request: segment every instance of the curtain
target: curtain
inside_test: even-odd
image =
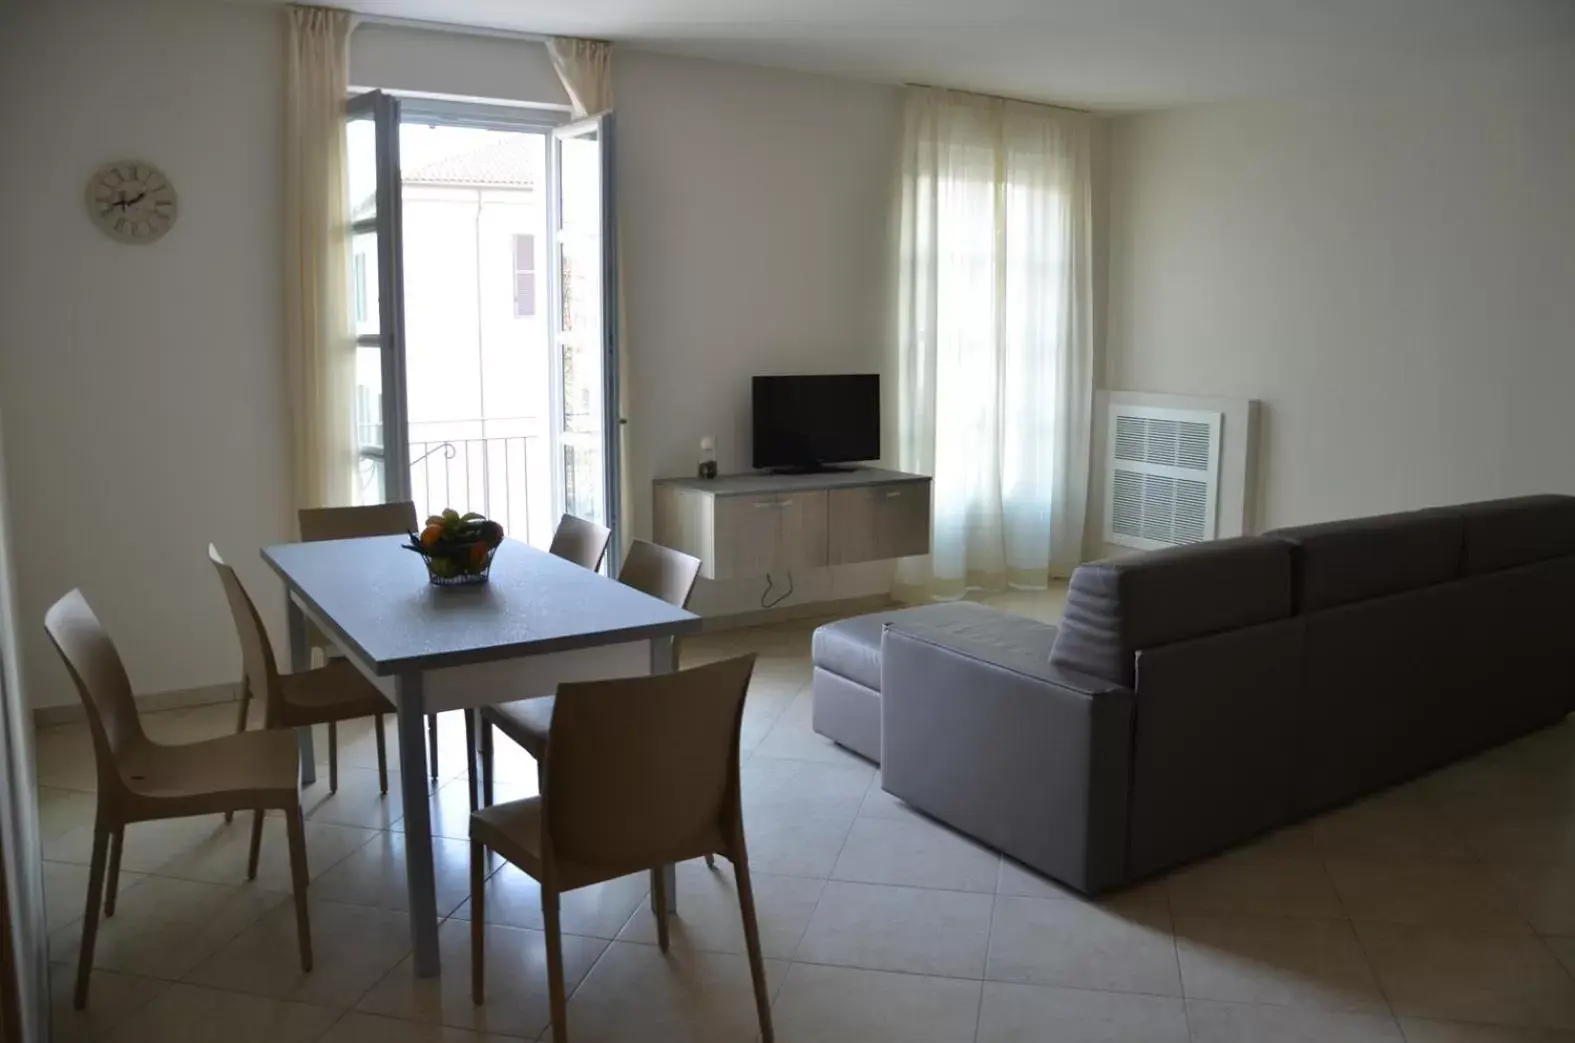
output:
[[[608,42],[556,36],[546,42],[556,72],[570,98],[575,118],[580,119],[613,109],[612,45]],[[618,534],[623,550],[627,551],[636,531],[637,510],[633,486],[629,406],[631,400],[630,355],[620,235],[617,239],[619,269],[617,315],[612,319],[618,323],[619,497],[621,516]],[[606,186],[615,192],[616,186]]]
[[[898,290],[899,464],[905,470],[933,475],[933,554],[901,564],[897,583],[909,593],[960,598],[969,588],[1043,587],[1051,576],[1068,574],[1080,558],[1088,486],[1092,400],[1091,117],[1067,110],[927,88],[910,88],[906,101],[901,191]]]
[[[285,189],[284,328],[295,509],[350,504],[357,461],[353,421],[355,348],[348,300],[350,252],[345,106],[348,93],[348,41],[354,19],[345,11],[294,6],[284,9],[289,28],[285,83]]]

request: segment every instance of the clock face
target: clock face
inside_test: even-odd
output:
[[[172,184],[160,170],[146,162],[126,160],[107,164],[94,174],[87,184],[85,199],[89,214],[102,231],[120,241],[130,243],[149,243],[157,240],[169,231],[177,216],[177,197]]]

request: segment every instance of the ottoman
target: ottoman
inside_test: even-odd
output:
[[[828,623],[814,630],[812,645],[812,727],[817,733],[878,764],[881,756],[881,716],[882,636],[887,624],[909,619],[945,629],[989,626],[1006,614],[976,603],[959,601],[891,609]]]

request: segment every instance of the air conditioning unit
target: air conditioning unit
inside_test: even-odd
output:
[[[1220,461],[1224,414],[1216,411],[1164,408],[1112,401],[1108,408],[1105,522],[1105,542],[1145,550],[1216,539],[1220,486]]]

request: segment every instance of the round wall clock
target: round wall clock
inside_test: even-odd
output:
[[[169,179],[157,168],[144,161],[122,160],[107,164],[94,173],[86,186],[85,199],[90,216],[103,232],[122,243],[142,244],[154,242],[165,235],[176,220],[178,208],[176,192]]]

